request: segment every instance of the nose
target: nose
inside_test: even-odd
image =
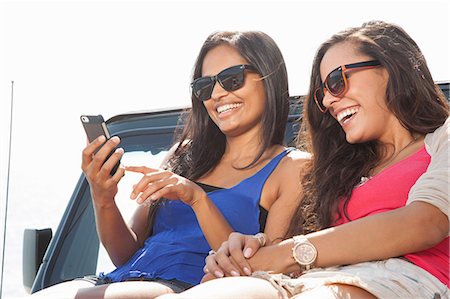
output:
[[[339,100],[343,97],[333,96],[330,92],[326,91],[325,92],[324,96],[322,100],[322,104],[328,109],[332,108],[332,105],[336,102],[341,101]]]
[[[216,81],[213,87],[213,89],[211,95],[211,99],[218,100],[229,93],[225,90],[217,80]]]

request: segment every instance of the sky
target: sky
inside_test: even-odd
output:
[[[288,70],[290,95],[306,94],[313,56],[320,43],[338,31],[374,19],[379,19],[400,25],[415,39],[425,56],[435,81],[450,80],[450,16],[450,1],[409,1],[405,0],[381,1],[275,1],[231,1],[105,1],[4,1],[0,0],[0,230],[3,245],[5,211],[7,206],[6,246],[5,273],[9,274],[4,286],[4,294],[12,298],[21,294],[21,246],[23,229],[51,227],[55,230],[80,174],[81,152],[85,145],[85,135],[78,117],[83,114],[102,114],[106,119],[124,112],[190,105],[189,84],[196,56],[203,42],[210,33],[219,30],[258,30],[266,32],[277,42],[284,56]],[[14,84],[12,118],[10,114],[11,108],[12,80]],[[12,136],[8,133],[12,119]],[[9,175],[8,198],[6,190]]]

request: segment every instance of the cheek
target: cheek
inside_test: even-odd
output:
[[[386,101],[386,89],[384,88],[379,88],[375,90],[374,90],[372,94],[373,94],[373,98],[371,100],[373,109],[382,114],[389,114],[391,113],[389,109],[388,108]]]
[[[249,88],[246,88],[245,90],[247,98],[248,97],[250,97],[261,100],[265,102],[266,98],[266,96],[264,84],[262,80],[258,79],[251,82],[251,84],[249,84]]]

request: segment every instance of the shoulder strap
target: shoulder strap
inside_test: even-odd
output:
[[[268,178],[272,173],[282,159],[290,152],[297,149],[291,147],[286,149],[276,156],[260,170],[252,176],[246,179],[241,183],[239,187],[246,189],[246,193],[255,196],[258,202],[261,196],[262,190],[263,187]]]

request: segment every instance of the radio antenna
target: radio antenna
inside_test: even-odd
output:
[[[8,210],[9,188],[10,171],[11,159],[12,137],[13,119],[13,107],[14,85],[14,81],[11,81],[11,87],[10,110],[10,119],[9,142],[8,159],[7,174],[6,193],[5,208],[4,219],[4,223],[3,227],[4,229],[3,240],[2,257],[1,268],[0,291],[0,299],[2,298],[3,291],[4,265],[5,256],[6,240],[6,236],[7,220]]]

